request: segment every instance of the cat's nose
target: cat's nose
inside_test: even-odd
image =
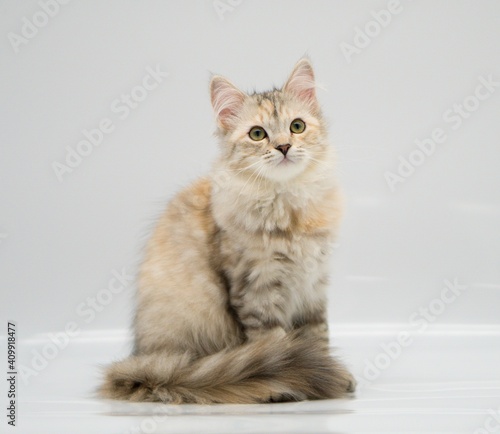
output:
[[[289,144],[282,144],[284,145],[280,145],[276,146],[276,150],[277,149],[281,152],[282,152],[285,157],[288,151],[291,147],[291,145]]]

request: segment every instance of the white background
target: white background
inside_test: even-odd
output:
[[[341,49],[342,42],[352,44],[356,31],[375,19],[371,14],[387,7],[387,1],[245,1],[219,16],[212,1],[71,1],[15,53],[7,34],[21,34],[24,16],[30,20],[42,8],[34,1],[7,1],[0,2],[1,115],[0,142],[0,263],[1,319],[16,320],[21,339],[38,333],[62,330],[70,320],[86,331],[128,328],[132,318],[134,284],[119,294],[90,321],[75,310],[108,285],[114,269],[135,272],[145,240],[169,197],[207,170],[217,154],[213,118],[207,89],[210,71],[227,76],[244,90],[265,90],[274,85],[281,86],[296,61],[306,52],[311,56],[321,88],[319,95],[339,157],[338,173],[346,198],[346,212],[332,266],[330,297],[331,322],[339,326],[357,325],[368,330],[375,324],[407,324],[412,314],[439,297],[445,279],[455,280],[468,288],[436,318],[434,324],[498,324],[500,320],[500,86],[455,131],[442,114],[474,93],[480,76],[500,81],[500,3],[496,1],[401,1],[400,13],[348,62]],[[52,167],[54,162],[64,163],[68,146],[75,149],[84,129],[94,129],[108,116],[116,128],[60,183]],[[416,147],[415,140],[430,137],[434,128],[442,128],[448,138],[392,193],[383,175],[388,171],[397,173],[400,156],[407,158]],[[112,102],[141,83],[148,67],[159,67],[170,75],[124,120],[110,109]]]
[[[500,83],[500,1],[403,0],[384,29],[373,18],[398,0],[351,1],[245,0],[152,1],[124,0],[71,0],[15,50],[10,41],[44,11],[38,1],[0,0],[0,360],[7,361],[6,322],[13,319],[17,325],[17,423],[14,431],[30,434],[109,432],[161,432],[166,433],[433,432],[481,434],[499,429],[500,385],[500,87],[495,84],[488,98],[473,105],[481,77]],[[129,327],[133,314],[134,283],[106,300],[108,282],[116,272],[135,274],[144,244],[170,196],[208,170],[218,152],[208,92],[210,72],[226,75],[244,90],[263,90],[282,85],[294,64],[306,52],[311,57],[320,86],[319,97],[330,126],[332,144],[338,151],[338,174],[346,200],[346,213],[332,261],[332,278],[329,294],[333,344],[360,383],[354,399],[244,406],[160,406],[102,401],[93,394],[99,382],[99,367],[130,353]],[[84,138],[82,131],[94,129],[107,117],[115,129],[60,182],[53,169],[54,162],[66,164],[67,147],[74,149]],[[418,149],[414,141],[429,138],[438,127],[447,138],[392,191],[385,178]],[[140,85],[149,67],[169,74],[127,117],[112,111],[121,97]],[[465,102],[474,109],[460,125],[448,120],[454,106]],[[356,52],[346,57],[341,48],[361,42],[360,31],[373,33]],[[447,279],[464,288],[457,297],[442,292]],[[0,425],[6,425],[7,393],[2,387],[3,414]],[[109,303],[90,310],[86,303],[97,297]],[[77,328],[77,336],[60,333],[67,327]]]

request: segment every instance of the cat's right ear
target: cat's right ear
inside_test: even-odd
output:
[[[213,76],[210,83],[210,89],[211,101],[219,127],[227,130],[232,126],[242,107],[246,95],[233,85],[230,81],[223,77],[219,76]]]

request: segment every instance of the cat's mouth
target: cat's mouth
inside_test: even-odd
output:
[[[277,166],[286,166],[291,165],[296,163],[296,162],[287,156],[285,156],[281,159],[282,160],[278,162]]]
[[[274,159],[271,163],[273,170],[266,171],[265,176],[271,179],[278,181],[284,181],[288,180],[301,173],[304,170],[303,159],[301,156],[291,156],[287,155]]]

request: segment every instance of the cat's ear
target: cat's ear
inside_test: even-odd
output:
[[[319,108],[318,102],[316,96],[316,87],[313,66],[307,58],[303,58],[298,61],[283,88],[284,91],[292,94],[298,98],[304,103],[315,109]]]
[[[224,129],[230,128],[242,108],[245,97],[245,94],[233,85],[230,81],[223,77],[219,76],[215,76],[211,78],[210,89],[211,101],[217,120],[219,126]]]

